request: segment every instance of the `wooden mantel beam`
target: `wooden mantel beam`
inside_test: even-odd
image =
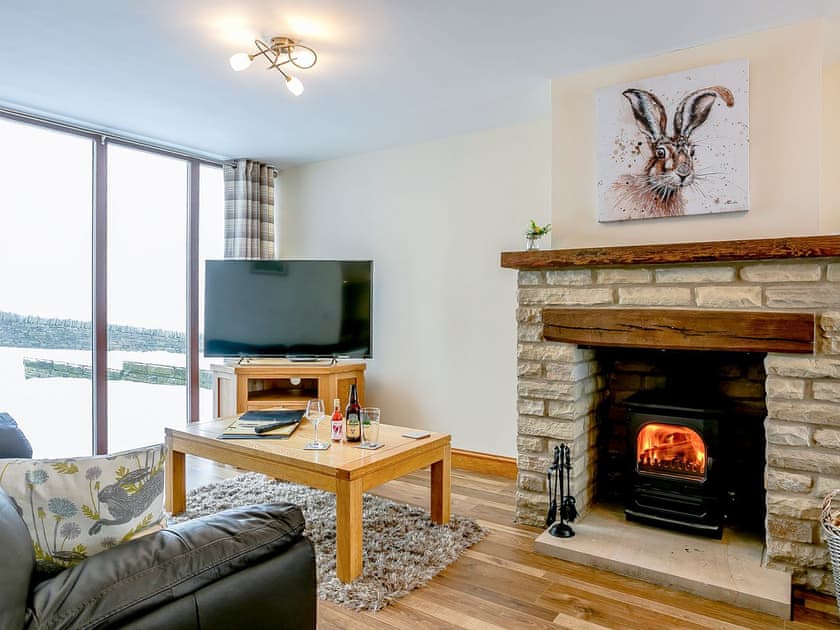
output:
[[[840,257],[840,235],[813,236],[667,244],[510,252],[502,252],[501,257],[501,267],[521,269],[544,269],[564,267],[696,263],[825,257]]]
[[[543,335],[545,339],[582,345],[665,349],[763,352],[814,353],[815,315],[811,313],[727,311],[640,308],[630,309],[544,308],[543,313]]]

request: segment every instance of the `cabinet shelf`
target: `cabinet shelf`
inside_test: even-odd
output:
[[[236,365],[211,365],[213,377],[213,418],[237,415],[249,410],[280,409],[305,409],[308,399],[321,398],[331,412],[333,399],[338,398],[342,406],[347,403],[351,383],[357,386],[360,404],[364,396],[364,373],[366,366],[365,362],[353,361],[331,365],[327,363],[302,365],[289,362],[272,364]]]

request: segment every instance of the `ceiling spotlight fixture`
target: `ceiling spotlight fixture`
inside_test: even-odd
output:
[[[300,79],[291,75],[286,71],[292,66],[304,70],[313,67],[317,61],[317,53],[311,48],[287,37],[272,37],[269,45],[258,39],[254,41],[257,49],[254,53],[239,52],[230,57],[229,61],[233,70],[242,71],[248,68],[256,57],[263,56],[269,63],[267,69],[276,69],[284,77],[287,87],[292,94],[298,96],[304,92],[304,86]],[[285,70],[281,66],[288,65]]]

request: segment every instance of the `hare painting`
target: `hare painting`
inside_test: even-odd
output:
[[[725,117],[725,110],[734,108],[738,99],[730,88],[718,83],[686,90],[689,81],[676,83],[682,89],[676,94],[671,90],[671,108],[662,96],[668,90],[631,87],[611,92],[612,103],[618,102],[624,121],[630,112],[636,129],[624,127],[616,133],[610,157],[621,164],[607,178],[602,176],[599,184],[602,188],[601,220],[670,217],[711,212],[722,212],[746,209],[746,172],[738,173],[733,165],[738,164],[745,171],[747,157],[732,156],[734,152],[746,153],[746,124],[732,124],[732,118]],[[604,205],[610,205],[605,216]]]

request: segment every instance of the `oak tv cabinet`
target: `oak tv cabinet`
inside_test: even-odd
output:
[[[251,410],[274,409],[305,409],[308,399],[322,398],[326,410],[331,414],[333,407],[333,399],[339,398],[342,410],[347,405],[351,383],[357,385],[360,404],[364,402],[364,373],[366,366],[365,361],[344,361],[331,365],[328,361],[312,363],[280,361],[276,363],[262,363],[211,365],[213,384],[213,419],[235,415]]]

